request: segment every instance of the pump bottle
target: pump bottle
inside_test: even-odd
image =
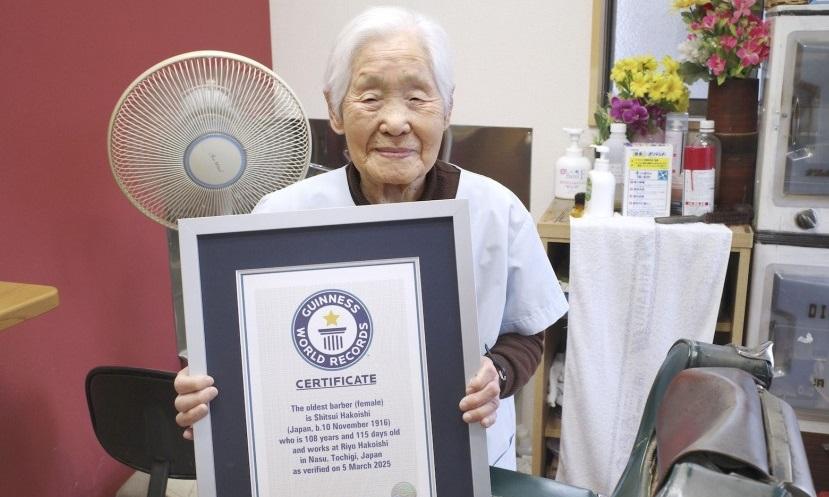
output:
[[[614,195],[616,208],[621,208],[622,194],[624,182],[624,169],[625,147],[630,144],[626,135],[626,125],[623,123],[610,123],[610,136],[602,145],[608,147],[609,151],[607,157],[609,164],[609,171],[613,174],[615,182],[615,191]]]
[[[597,146],[593,145],[600,156],[595,160],[594,169],[588,173],[586,196],[586,204],[585,217],[612,217],[614,210],[615,180],[614,176],[609,169],[609,162],[607,155],[609,151],[609,147],[603,145]]]
[[[583,130],[576,128],[564,128],[564,131],[570,135],[570,144],[566,150],[565,155],[559,158],[556,164],[555,187],[555,197],[563,199],[574,199],[576,193],[583,192],[586,190],[587,173],[590,168],[590,162],[588,158],[584,157],[583,150],[579,145],[579,140]]]

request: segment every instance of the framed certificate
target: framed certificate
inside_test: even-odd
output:
[[[385,497],[490,496],[485,435],[479,425],[464,424],[458,404],[480,363],[467,203],[462,199],[181,220],[179,230],[190,372],[213,375],[221,394],[211,403],[209,416],[194,426],[199,496],[204,497],[289,497],[298,496]]]

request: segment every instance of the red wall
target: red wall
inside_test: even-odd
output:
[[[135,77],[157,62],[185,51],[216,48],[245,55],[271,66],[268,0],[144,0],[140,1],[82,0],[65,2],[28,0],[3,2],[0,8],[0,59],[3,65],[0,96],[0,280],[44,284],[58,287],[61,303],[55,310],[0,332],[0,497],[112,496],[130,472],[102,451],[91,429],[84,393],[85,374],[95,366],[109,364],[177,370],[165,230],[139,213],[121,193],[111,175],[107,159],[106,135],[110,114],[121,93]]]

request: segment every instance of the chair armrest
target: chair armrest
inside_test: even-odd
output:
[[[490,476],[492,493],[493,497],[599,497],[594,493],[588,490],[572,486],[549,479],[525,474],[490,466]]]

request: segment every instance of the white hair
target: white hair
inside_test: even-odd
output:
[[[404,32],[411,32],[417,36],[429,57],[434,78],[444,105],[444,111],[447,115],[451,110],[454,85],[451,58],[447,35],[443,28],[432,20],[416,12],[401,7],[384,6],[370,8],[356,17],[345,26],[338,36],[329,57],[324,79],[324,93],[337,119],[342,119],[342,103],[350,83],[352,63],[358,51],[369,42],[375,39]]]

